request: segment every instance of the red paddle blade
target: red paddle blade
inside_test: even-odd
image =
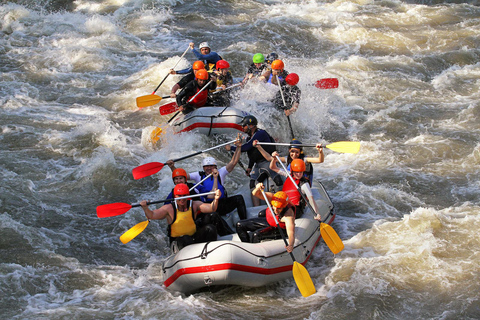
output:
[[[177,106],[176,102],[172,102],[167,104],[166,104],[159,107],[159,110],[161,115],[165,115],[170,114],[178,110],[178,106]]]
[[[97,206],[96,211],[97,211],[97,215],[100,219],[101,218],[111,217],[123,214],[130,210],[132,207],[132,205],[125,203],[111,203],[113,204],[108,204]]]
[[[163,163],[155,162],[151,162],[137,167],[132,170],[133,177],[137,180],[154,174],[156,173],[162,169],[164,165]]]
[[[338,88],[339,83],[337,78],[326,78],[318,80],[315,84],[315,87],[322,89],[329,89]]]

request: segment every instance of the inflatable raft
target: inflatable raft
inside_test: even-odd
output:
[[[186,132],[194,132],[204,134],[208,136],[215,134],[229,134],[239,132],[243,132],[241,127],[238,123],[246,116],[250,114],[246,112],[232,107],[201,107],[185,115],[180,112],[170,123],[170,125],[173,129],[175,133]]]
[[[162,265],[162,274],[165,287],[169,290],[189,293],[210,286],[236,285],[254,287],[263,286],[286,279],[292,278],[292,259],[285,249],[285,245],[282,239],[265,241],[258,243],[251,243],[241,242],[237,234],[220,237],[217,241],[190,245],[167,258]],[[298,263],[305,265],[321,238],[318,221],[313,219],[313,214],[307,207],[305,213],[295,221],[295,245],[293,253]],[[314,181],[312,188],[312,193],[323,222],[331,224],[335,217],[331,200],[321,183]],[[256,217],[259,211],[266,208],[266,204],[262,206],[248,208],[248,218]],[[226,217],[227,222],[233,227],[238,219],[236,213]]]

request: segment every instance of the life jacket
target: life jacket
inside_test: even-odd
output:
[[[296,206],[301,208],[303,209],[304,208],[306,204],[298,190],[298,188],[302,186],[304,183],[308,183],[308,178],[307,180],[304,176],[299,180],[295,180],[295,184],[293,184],[292,180],[289,178],[287,178],[282,188],[282,191],[286,192],[288,196],[289,202]]]
[[[202,107],[206,104],[208,96],[208,90],[206,87],[206,89],[199,93],[193,100],[193,101],[189,103],[196,108],[198,108]],[[201,89],[200,87],[199,89],[197,84],[197,92],[196,90],[195,94],[199,92]],[[187,100],[189,101],[191,98],[190,96]]]
[[[192,236],[196,231],[196,227],[194,213],[192,209],[192,200],[190,200],[186,211],[181,211],[177,210],[177,206],[176,203],[172,204],[173,209],[174,213],[173,222],[169,226],[169,236],[172,238],[180,237],[186,235]]]
[[[204,190],[201,191],[204,192],[202,191],[208,192],[212,190],[214,182],[214,179],[213,176],[210,177],[204,181],[202,183]],[[227,193],[221,181],[220,174],[218,177],[218,181],[217,186],[219,190],[220,190],[222,194],[220,198],[225,198],[227,197]],[[202,180],[206,177],[206,173],[204,171],[200,171],[199,174]],[[202,201],[205,202],[213,202],[214,199],[210,199],[205,197],[202,197]]]
[[[284,216],[288,209],[292,209],[294,213],[294,216],[295,218],[296,208],[290,204],[286,206],[277,217],[278,223],[279,221],[279,226],[281,229],[285,229],[286,227],[285,223],[280,221]],[[266,216],[267,222],[270,226],[275,227],[277,226],[274,217],[273,219],[274,211],[273,214],[270,210],[270,208],[267,208],[266,211]]]

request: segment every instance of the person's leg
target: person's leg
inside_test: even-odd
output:
[[[277,229],[277,227],[273,227],[269,225],[267,227],[257,230],[253,233],[252,238],[252,243],[257,243],[264,239],[271,238],[275,239],[275,233]]]
[[[249,231],[255,231],[255,230],[264,228],[269,225],[268,224],[266,220],[266,218],[253,218],[251,219],[241,220],[237,222],[236,226],[236,230],[238,234],[238,235],[242,242],[250,242],[250,238],[248,232]]]
[[[195,243],[200,243],[205,242],[216,241],[217,239],[217,231],[215,226],[211,224],[207,224],[198,229],[197,230],[193,237]]]
[[[246,219],[247,215],[246,207],[244,199],[242,195],[236,195],[234,196],[220,199],[218,204],[217,211],[220,215],[225,215],[231,212],[236,209],[239,216],[240,220],[242,220]]]
[[[225,236],[223,235],[233,234],[234,232],[230,227],[226,221],[222,218],[220,216],[217,212],[212,212],[214,213],[204,214],[204,220],[203,218],[204,224],[201,226],[210,224],[215,226],[216,229],[219,236]]]

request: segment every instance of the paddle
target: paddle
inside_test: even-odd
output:
[[[121,203],[116,203],[101,205],[96,208],[98,218],[103,218],[116,216],[121,215],[127,212],[131,209],[135,207],[139,207],[141,204],[135,204]],[[175,200],[171,198],[169,199],[160,200],[149,202],[147,202],[147,205],[161,203]],[[189,198],[191,196],[184,196],[186,197],[176,198],[177,199]]]
[[[133,227],[128,230],[123,234],[119,238],[122,243],[125,244],[131,241],[132,240],[142,232],[143,232],[148,225],[150,220],[151,219],[147,219],[146,221],[141,222],[137,224]],[[189,189],[190,191],[200,184],[202,182],[200,182],[196,184],[196,185]],[[186,197],[189,198],[197,197],[200,195],[193,195]],[[180,197],[178,198],[174,198],[177,199],[186,198],[184,197]],[[207,194],[212,194],[216,192],[210,192]]]
[[[276,79],[278,84],[279,84],[279,88],[280,90],[281,96],[285,110],[287,109],[287,107],[286,102],[284,97],[282,88],[281,83],[279,80],[278,75],[276,75]],[[291,140],[294,140],[294,134],[290,118],[289,119],[289,115],[285,116],[287,117],[289,127],[291,135]]]
[[[164,166],[164,163],[155,162],[151,162],[137,167],[132,170],[133,177],[137,180],[154,174],[161,170]],[[236,141],[236,139],[201,151],[199,151],[194,153],[171,161],[175,162],[186,159],[206,152],[232,143]]]
[[[314,85],[316,87],[320,89],[329,89],[338,88],[339,83],[337,78],[325,78],[317,81]]]
[[[144,96],[138,97],[136,99],[136,103],[138,108],[142,108],[154,105],[158,103],[163,99],[170,98],[170,96],[165,96],[161,97],[157,95],[148,95]]]
[[[360,146],[360,142],[344,141],[339,141],[341,142],[336,142],[321,146],[340,153],[352,153],[354,154],[359,152]],[[291,144],[287,143],[274,143],[262,142],[258,142],[259,145],[274,145],[291,146]],[[316,147],[316,144],[298,144],[294,146],[303,147]]]
[[[293,254],[293,252],[289,252],[290,255],[293,261],[293,265],[292,270],[293,276],[299,290],[303,297],[307,297],[315,293],[316,291],[315,287],[311,278],[306,268],[301,264],[297,262]],[[263,189],[261,191],[263,196],[274,219],[278,229],[285,244],[287,246],[289,245],[283,231],[280,227],[276,216],[267,198]]]
[[[343,250],[344,246],[343,242],[341,240],[338,235],[332,227],[324,222],[320,221],[320,230],[322,237],[331,251],[336,254]],[[300,187],[297,187],[297,190],[314,215],[318,214],[313,207],[310,202],[302,192]],[[288,178],[292,181],[294,185],[297,185],[285,166],[277,155],[276,157],[277,161],[279,162],[285,171],[288,175]]]
[[[159,110],[161,115],[165,115],[170,114],[178,110],[178,104],[177,106],[176,102],[172,102],[159,107]],[[221,92],[223,92],[232,88],[238,87],[242,84],[240,83],[233,85],[222,90],[217,90],[212,93],[213,94],[217,94]]]
[[[170,73],[167,73],[167,74],[157,87],[155,89],[151,95],[142,96],[137,98],[136,101],[138,107],[141,108],[151,106],[161,101],[162,98],[166,98],[170,96],[163,97],[155,96],[154,96],[156,92],[163,83],[166,80]],[[172,69],[174,69],[182,59],[187,52],[190,48],[190,45],[184,52],[180,58],[177,61]]]

